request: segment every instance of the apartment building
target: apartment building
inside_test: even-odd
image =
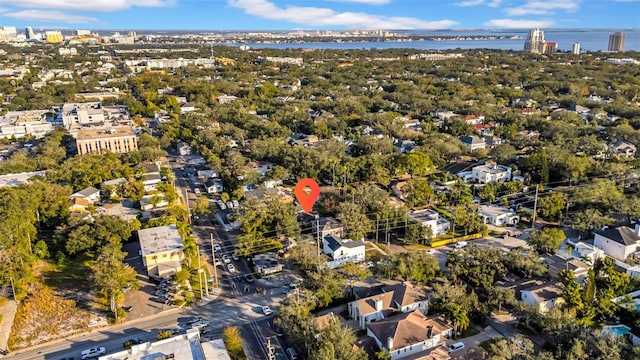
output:
[[[83,129],[79,130],[76,136],[76,142],[78,155],[93,153],[98,154],[109,152],[120,154],[127,153],[138,150],[137,138],[132,128],[125,126],[106,129]]]

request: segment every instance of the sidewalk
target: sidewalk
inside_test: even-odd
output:
[[[0,309],[0,313],[2,320],[0,323],[0,352],[5,351],[5,349],[8,353],[8,342],[11,331],[12,326],[15,316],[17,308],[17,304],[13,299],[8,299],[8,302]]]

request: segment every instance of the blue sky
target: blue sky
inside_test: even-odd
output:
[[[29,26],[36,28],[129,29],[204,29],[235,30],[249,29],[258,30],[317,29],[466,29],[491,28],[640,28],[640,0],[0,0],[0,25]]]

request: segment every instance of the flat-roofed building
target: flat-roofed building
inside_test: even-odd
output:
[[[41,138],[49,132],[53,130],[53,125],[46,119],[48,111],[44,110],[32,110],[28,111],[10,111],[0,117],[0,138],[4,137],[9,138],[13,136],[17,138],[21,138],[28,134],[35,138]]]
[[[43,169],[43,171],[26,172],[20,173],[15,173],[3,175],[0,175],[0,188],[5,187],[11,187],[16,186],[27,183],[29,179],[35,176],[45,177],[46,173]]]
[[[56,117],[56,122],[68,128],[76,124],[85,125],[91,125],[104,123],[105,120],[103,107],[101,102],[87,102],[83,103],[65,103],[56,109],[57,112]]]
[[[190,330],[185,333],[169,338],[152,342],[145,342],[141,344],[135,344],[129,349],[106,355],[99,357],[99,360],[157,360],[161,359],[190,360],[231,360],[222,339],[215,339],[210,341],[206,341],[200,337],[200,330]]]
[[[149,277],[169,277],[181,270],[181,263],[184,259],[184,246],[180,235],[175,225],[168,225],[138,230],[138,235],[143,263],[147,270]]]
[[[127,153],[138,150],[137,138],[132,128],[127,126],[123,126],[106,129],[83,129],[79,130],[76,136],[76,142],[78,155],[93,153],[99,154],[109,152],[120,154]]]

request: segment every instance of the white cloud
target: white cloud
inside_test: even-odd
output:
[[[89,23],[98,21],[97,19],[85,16],[75,15],[53,10],[52,11],[44,10],[20,10],[22,11],[8,12],[3,13],[2,16],[21,20],[38,22],[42,22],[73,23],[71,24],[80,23]]]
[[[10,10],[5,8],[0,8],[0,13],[8,12]]]
[[[5,5],[12,5],[25,8],[68,10],[105,12],[123,10],[133,7],[158,7],[171,6],[175,4],[175,0],[2,0]]]
[[[490,7],[495,8],[500,6],[502,2],[502,0],[494,0],[486,4]]]
[[[550,1],[544,0],[546,1],[530,1],[522,5],[522,6],[506,8],[504,12],[511,16],[532,15],[546,15],[553,14],[556,10],[573,11],[579,9],[578,0],[560,0]]]
[[[469,7],[474,6],[481,5],[485,3],[485,0],[465,0],[467,1],[463,1],[454,3],[454,5],[464,7]]]
[[[407,17],[395,17],[376,15],[360,12],[337,12],[329,8],[288,6],[282,8],[267,0],[228,0],[228,6],[241,9],[248,14],[267,19],[302,24],[307,27],[322,27],[329,26],[370,29],[439,29],[452,27],[458,23],[450,20],[429,21]]]
[[[493,19],[483,24],[484,26],[492,28],[511,28],[515,29],[536,28],[541,28],[550,27],[554,25],[554,20],[537,20],[515,19]]]
[[[356,3],[372,5],[382,5],[390,3],[393,0],[331,0],[329,1],[341,2],[345,2]]]

